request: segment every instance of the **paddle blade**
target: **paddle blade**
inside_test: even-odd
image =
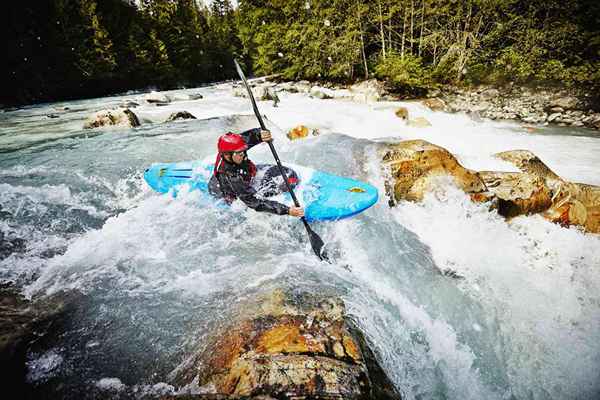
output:
[[[323,261],[331,262],[328,257],[324,242],[323,241],[318,234],[315,233],[305,221],[305,226],[307,231],[312,248],[316,255]]]

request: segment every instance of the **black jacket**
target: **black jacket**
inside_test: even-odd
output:
[[[215,171],[209,182],[209,193],[216,197],[225,199],[229,203],[238,198],[244,202],[249,207],[257,211],[262,211],[282,215],[286,215],[289,211],[289,207],[278,202],[264,199],[260,199],[256,197],[256,190],[253,188],[252,183],[256,171],[256,167],[251,161],[246,158],[240,165],[228,162],[218,156]],[[261,142],[259,127],[244,132],[240,134],[246,142],[249,149]]]

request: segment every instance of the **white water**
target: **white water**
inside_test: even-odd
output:
[[[527,148],[564,179],[600,185],[600,139],[587,131],[542,127],[532,133],[515,123],[475,122],[464,116],[430,112],[415,102],[360,104],[342,100],[314,100],[300,94],[282,95],[277,109],[269,102],[259,102],[260,111],[267,116],[282,160],[368,181],[380,188],[381,202],[357,217],[334,223],[315,224],[315,229],[341,256],[339,265],[350,264],[350,270],[321,264],[312,254],[301,225],[289,217],[266,216],[236,205],[233,213],[198,206],[199,198],[194,192],[174,199],[152,193],[141,179],[141,171],[151,163],[212,157],[219,133],[256,127],[247,99],[231,97],[229,84],[189,91],[203,93],[203,100],[177,102],[161,108],[142,103],[141,94],[60,104],[73,110],[52,121],[43,117],[59,104],[45,105],[1,115],[0,144],[11,152],[1,154],[0,203],[9,216],[3,217],[0,228],[10,236],[27,238],[27,251],[0,261],[0,278],[25,284],[24,293],[32,297],[75,288],[85,295],[61,344],[60,361],[47,348],[30,364],[66,380],[68,394],[83,392],[90,385],[106,394],[158,395],[171,392],[165,377],[212,328],[226,322],[235,305],[275,287],[340,295],[365,333],[382,364],[405,398],[496,399],[592,399],[600,394],[600,237],[548,223],[539,217],[518,218],[508,223],[485,205],[474,204],[448,181],[441,184],[446,190],[429,195],[422,203],[403,203],[391,210],[387,206],[374,142],[421,138],[453,151],[463,165],[474,170],[515,170],[514,166],[492,157],[498,151]],[[97,109],[117,104],[123,99],[135,99],[142,105],[134,110],[143,122],[141,128],[81,131],[84,118]],[[407,106],[411,117],[424,116],[433,124],[428,128],[409,128],[393,114],[398,106]],[[320,130],[320,136],[289,143],[283,133],[300,123]],[[162,123],[172,111],[187,110],[200,119],[243,113],[249,117]],[[271,162],[269,150],[261,145],[250,152],[253,161]],[[80,381],[66,377],[74,368],[84,376]],[[444,275],[439,271],[453,271],[459,278]]]

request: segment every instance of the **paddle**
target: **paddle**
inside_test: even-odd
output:
[[[310,227],[305,217],[300,217],[307,231],[312,248],[316,255],[322,260],[331,262],[327,256],[324,246],[324,242]],[[262,129],[266,131],[266,127],[260,114],[251,90],[247,82],[244,74],[238,62],[234,59],[235,66],[240,77],[246,88],[253,107],[254,112]],[[277,164],[279,171],[296,207],[300,207],[299,203],[291,186],[290,186],[279,158],[271,140],[268,144]]]

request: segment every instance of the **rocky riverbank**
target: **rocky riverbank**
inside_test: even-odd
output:
[[[502,88],[496,88],[488,86],[480,86],[472,89],[464,89],[452,87],[445,88],[443,92],[435,92],[436,97],[441,97],[446,104],[445,111],[452,112],[465,112],[476,118],[485,118],[493,120],[508,119],[519,120],[525,123],[540,125],[555,124],[562,126],[585,127],[600,130],[600,113],[599,104],[594,100],[595,96],[589,93],[547,88],[536,89],[516,86],[509,86]]]

